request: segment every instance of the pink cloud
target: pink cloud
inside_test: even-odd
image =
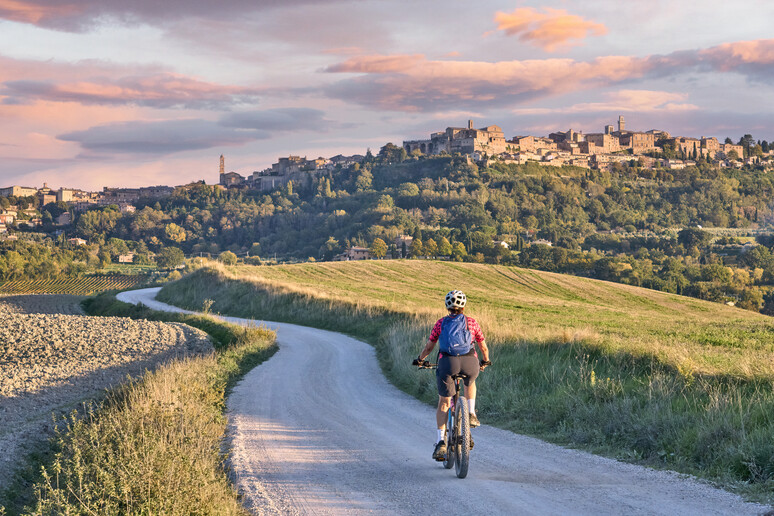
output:
[[[0,17],[13,21],[25,23],[38,24],[49,18],[63,18],[75,16],[80,12],[78,7],[72,4],[58,5],[44,5],[17,0],[0,0]]]
[[[360,73],[366,75],[339,82],[327,89],[330,95],[386,109],[413,111],[420,110],[448,109],[449,103],[460,102],[467,104],[506,104],[534,98],[643,76],[648,70],[648,63],[643,59],[613,56],[599,58],[589,62],[579,62],[569,59],[560,59],[490,62],[430,60],[420,55],[398,55],[394,56],[362,56],[349,59],[325,70],[336,73]]]
[[[509,106],[538,98],[608,86],[651,77],[675,76],[695,71],[732,72],[742,74],[751,79],[774,79],[774,40],[731,43],[705,49],[642,57],[624,56],[606,56],[587,61],[559,58],[492,62],[445,60],[430,60],[422,55],[369,55],[353,57],[327,68],[325,72],[361,74],[328,86],[325,90],[329,96],[383,109],[403,111],[428,111],[447,110],[451,104],[459,108],[475,109],[482,106]],[[677,103],[672,107],[676,109],[681,105]]]
[[[512,13],[497,12],[494,19],[497,24],[497,29],[502,31],[509,36],[517,36],[520,40],[537,46],[547,51],[552,52],[563,46],[568,46],[572,40],[582,40],[589,36],[600,36],[607,33],[607,28],[602,24],[587,20],[579,16],[570,14],[565,10],[546,8],[542,12],[530,7],[516,8]]]
[[[92,104],[113,105],[135,105],[159,108],[228,109],[235,105],[257,103],[259,90],[253,88],[219,84],[203,81],[197,78],[169,72],[158,67],[142,67],[120,66],[97,62],[64,63],[18,60],[0,57],[0,102],[4,104],[27,104],[39,101],[76,102],[86,105]]]
[[[574,113],[631,112],[644,113],[694,111],[700,109],[696,105],[684,102],[687,98],[687,94],[662,91],[644,90],[630,90],[626,89],[604,94],[605,100],[601,102],[580,103],[568,107],[546,108],[520,108],[512,110],[513,114],[526,115],[538,115]]]

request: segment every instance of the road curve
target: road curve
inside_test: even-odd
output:
[[[485,425],[474,430],[475,446],[467,479],[461,480],[430,458],[435,437],[434,410],[390,385],[380,371],[373,347],[341,334],[289,324],[265,323],[278,331],[279,350],[270,360],[250,371],[234,389],[228,401],[234,479],[248,509],[257,514],[488,514],[553,515],[559,514],[728,515],[763,514],[771,508],[743,502],[739,497],[675,473],[657,471],[561,447]],[[153,299],[159,288],[119,293],[119,300],[144,304],[154,309],[182,311]],[[239,324],[256,324],[251,320],[223,317]]]

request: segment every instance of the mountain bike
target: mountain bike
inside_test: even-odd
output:
[[[452,375],[455,385],[455,393],[451,400],[450,408],[447,415],[446,434],[446,457],[442,464],[447,469],[454,467],[458,478],[465,478],[468,472],[471,446],[471,437],[469,419],[469,409],[466,397],[460,396],[460,382],[468,375],[460,374]],[[421,369],[435,369],[438,365],[425,362],[417,367]]]

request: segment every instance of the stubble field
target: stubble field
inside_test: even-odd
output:
[[[19,460],[50,434],[53,426],[51,413],[62,414],[77,409],[80,401],[101,396],[106,389],[174,357],[210,352],[213,348],[206,334],[183,324],[140,321],[117,317],[91,317],[83,315],[76,296],[23,295],[0,297],[0,490],[5,487]]]

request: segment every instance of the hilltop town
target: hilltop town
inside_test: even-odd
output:
[[[695,137],[673,136],[662,130],[635,131],[627,130],[624,116],[619,116],[617,126],[607,125],[602,132],[585,134],[579,131],[553,132],[546,137],[530,136],[515,136],[508,141],[501,127],[492,125],[476,129],[471,119],[466,127],[448,127],[443,131],[432,133],[428,139],[403,141],[402,148],[407,156],[462,155],[485,167],[495,162],[520,164],[533,163],[553,167],[571,166],[602,170],[608,169],[616,163],[635,164],[643,168],[681,169],[696,164],[699,159],[725,168],[739,168],[757,165],[774,166],[774,150],[766,141],[758,153],[728,139],[722,143],[715,137]],[[311,160],[298,156],[283,158],[269,168],[244,176],[236,172],[225,172],[222,155],[219,184],[225,187],[247,187],[265,191],[285,185],[290,181],[306,180],[308,174],[329,172],[338,165],[345,166],[362,161],[364,157],[359,155],[347,157],[339,155],[329,159],[319,158]]]
[[[696,165],[701,160],[704,164],[727,168],[742,168],[746,166],[774,167],[774,143],[761,142],[733,143],[728,138],[722,143],[715,137],[699,137],[673,136],[662,130],[633,131],[627,129],[624,117],[619,115],[617,127],[606,125],[603,132],[585,133],[571,129],[552,133],[544,137],[528,135],[506,139],[502,128],[494,124],[476,129],[471,119],[465,127],[448,127],[443,131],[431,133],[428,139],[403,141],[401,148],[390,143],[380,149],[380,154],[397,154],[397,160],[427,156],[459,155],[485,168],[495,163],[512,164],[535,164],[554,167],[570,166],[606,171],[618,163],[642,168],[674,170]],[[0,198],[28,199],[22,206],[0,205],[0,233],[4,233],[12,225],[39,226],[44,222],[35,215],[35,207],[57,202],[63,210],[53,223],[64,226],[71,223],[73,215],[93,207],[116,205],[124,213],[135,211],[134,203],[143,198],[157,199],[170,196],[177,187],[163,185],[138,188],[118,188],[104,187],[102,191],[94,192],[62,187],[54,191],[45,184],[40,188],[14,185],[0,189]],[[266,192],[292,184],[307,184],[335,170],[349,167],[363,162],[367,156],[361,155],[344,156],[340,154],[330,158],[282,157],[270,167],[244,175],[234,171],[226,172],[225,157],[221,154],[217,187],[224,189],[243,188]]]

